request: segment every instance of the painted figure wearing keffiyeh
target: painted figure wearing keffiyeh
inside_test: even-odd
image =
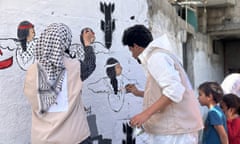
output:
[[[28,70],[26,69],[30,66],[29,65],[33,64],[35,60],[34,55],[34,53],[35,43],[37,39],[35,37],[35,32],[34,25],[30,22],[25,20],[20,22],[17,29],[17,33],[18,41],[16,41],[17,48],[16,51],[16,59],[19,65],[22,70]]]
[[[24,92],[28,99],[32,107],[32,143],[43,144],[50,143],[67,144],[79,144],[86,140],[90,135],[90,133],[85,114],[83,103],[81,99],[82,84],[82,80],[86,79],[93,71],[95,68],[95,56],[93,50],[89,46],[90,52],[85,52],[85,60],[81,61],[69,57],[66,52],[70,48],[72,36],[70,29],[65,24],[59,23],[53,23],[46,28],[41,34],[36,43],[36,52],[35,50],[36,63],[30,66],[27,72],[24,89]],[[90,66],[91,72],[88,71],[84,78],[82,76],[82,69],[89,69]],[[83,64],[85,61],[89,65]],[[89,57],[94,59],[86,59]]]

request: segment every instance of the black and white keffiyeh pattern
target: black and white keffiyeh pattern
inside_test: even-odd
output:
[[[54,82],[53,84],[50,84],[48,80],[45,72],[42,67],[38,64],[38,82],[39,86],[38,93],[38,98],[39,110],[40,114],[45,114],[43,113],[47,112],[51,105],[56,104],[57,104],[56,100],[58,95],[61,90],[62,87],[61,86],[62,83],[64,78],[65,70],[62,70],[57,78]]]
[[[70,29],[65,24],[59,23],[54,23],[50,25],[49,25],[40,36],[36,44],[36,50],[35,57],[38,62],[43,68],[47,73],[48,79],[51,80],[55,80],[61,71],[64,67],[63,63],[64,51],[70,47],[72,35]]]
[[[42,34],[41,32],[40,38],[36,41],[35,57],[38,63],[38,79],[39,87],[38,96],[40,113],[42,114],[46,112],[50,107],[51,105],[56,103],[57,96],[61,90],[64,77],[65,69],[63,62],[64,52],[70,47],[72,35],[70,29],[65,24],[59,23],[53,23],[46,28]]]
[[[26,59],[28,59],[34,56],[34,52],[32,51],[34,51],[35,41],[33,40],[29,42],[27,42],[27,50],[24,51],[22,47],[20,50],[21,50],[20,55],[22,59],[28,58]]]

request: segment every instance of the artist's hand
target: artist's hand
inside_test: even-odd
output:
[[[150,117],[147,113],[148,112],[143,111],[145,112],[140,113],[136,115],[132,118],[131,117],[130,124],[132,127],[136,127],[134,126],[139,127],[140,127],[144,124],[143,123],[147,121]]]
[[[89,28],[88,28],[84,30],[83,35],[83,39],[85,46],[89,46],[91,44],[95,41],[95,33]]]
[[[144,95],[144,91],[139,90],[135,85],[136,84],[128,84],[125,86],[126,92],[129,92],[135,95],[136,96],[138,96],[143,97]]]
[[[133,93],[135,96],[135,94],[138,90],[134,84],[127,84],[125,87],[127,92]]]

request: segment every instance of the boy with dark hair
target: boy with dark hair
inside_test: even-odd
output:
[[[144,110],[140,113],[134,116],[130,121],[131,125],[139,127],[143,126],[145,131],[149,136],[149,144],[169,144],[178,142],[178,144],[198,144],[198,131],[203,128],[202,120],[196,97],[194,95],[191,85],[185,72],[179,61],[171,52],[163,41],[166,35],[162,35],[159,39],[154,40],[150,31],[143,25],[135,25],[126,29],[123,34],[122,41],[123,44],[128,46],[134,58],[143,65],[147,75],[147,80],[144,92],[139,90],[133,85],[129,85],[126,87],[127,91],[131,92],[137,96],[141,96],[144,97]]]
[[[226,118],[223,112],[219,106],[219,102],[222,100],[223,96],[223,91],[221,87],[218,83],[214,82],[205,82],[200,85],[198,89],[199,93],[199,101],[202,106],[207,106],[209,110],[205,122],[205,126],[203,134],[203,144],[228,144],[227,128],[226,123]]]

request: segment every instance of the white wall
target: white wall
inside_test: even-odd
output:
[[[191,62],[193,63],[193,67],[194,83],[193,83],[195,91],[196,91],[199,84],[207,80],[210,81],[214,81],[221,82],[223,78],[223,54],[222,52],[218,55],[213,54],[212,49],[212,40],[210,36],[193,31],[193,27],[186,23],[178,17],[175,11],[166,1],[162,1],[161,3],[157,0],[149,0],[149,5],[151,5],[150,15],[150,26],[155,37],[159,36],[163,33],[166,33],[172,37],[173,52],[178,55],[181,60],[183,59],[182,48],[183,50],[182,43],[183,43],[182,39],[182,35],[178,37],[177,35],[179,31],[185,30],[189,33],[193,35],[193,41],[192,46],[194,59]]]
[[[114,144],[120,143],[124,137],[122,130],[122,123],[132,116],[141,110],[142,100],[143,99],[137,98],[130,94],[126,95],[123,107],[120,112],[113,112],[109,107],[107,100],[107,95],[103,94],[97,94],[93,93],[87,88],[87,84],[95,81],[106,75],[104,66],[107,58],[110,57],[114,57],[119,60],[123,68],[123,74],[132,79],[137,79],[142,89],[144,86],[145,79],[142,69],[132,57],[128,51],[128,48],[123,46],[121,42],[122,33],[125,28],[134,24],[139,23],[147,25],[147,3],[143,0],[128,0],[127,3],[121,0],[103,1],[108,4],[109,2],[114,3],[115,9],[112,14],[112,17],[115,21],[116,27],[112,35],[112,45],[109,51],[103,46],[104,42],[104,32],[100,29],[101,24],[100,21],[104,19],[104,14],[100,12],[100,4],[101,0],[93,0],[89,1],[83,0],[40,0],[24,0],[20,1],[16,0],[0,0],[0,15],[1,19],[0,24],[0,38],[16,38],[17,28],[18,24],[24,20],[28,20],[34,24],[36,32],[36,38],[40,36],[41,31],[48,25],[54,22],[61,22],[66,24],[71,28],[73,36],[73,43],[79,43],[79,36],[81,28],[86,27],[91,27],[94,31],[96,35],[96,41],[101,42],[94,45],[96,52],[106,52],[97,54],[97,65],[96,69],[90,78],[85,82],[83,90],[83,97],[86,107],[91,107],[91,114],[96,114],[97,118],[97,123],[99,134],[103,134],[103,138],[111,139]],[[11,40],[0,40],[0,49],[2,54],[0,56],[0,63],[4,60],[10,57],[13,57],[13,65],[4,69],[0,69],[0,115],[1,119],[0,124],[0,143],[9,144],[14,144],[18,143],[25,144],[30,142],[31,113],[29,105],[23,93],[23,84],[25,75],[25,71],[21,69],[16,60],[16,55],[15,55],[17,46],[15,42]],[[134,15],[134,19],[129,18]]]
[[[212,42],[210,38],[208,36],[200,34],[196,34],[196,45],[194,55],[194,60],[193,62],[195,66],[194,68],[195,80],[195,89],[202,83],[206,81],[215,81],[221,83],[224,77],[223,60],[223,49],[220,49],[220,46],[219,49],[220,54],[214,54],[212,48]]]

